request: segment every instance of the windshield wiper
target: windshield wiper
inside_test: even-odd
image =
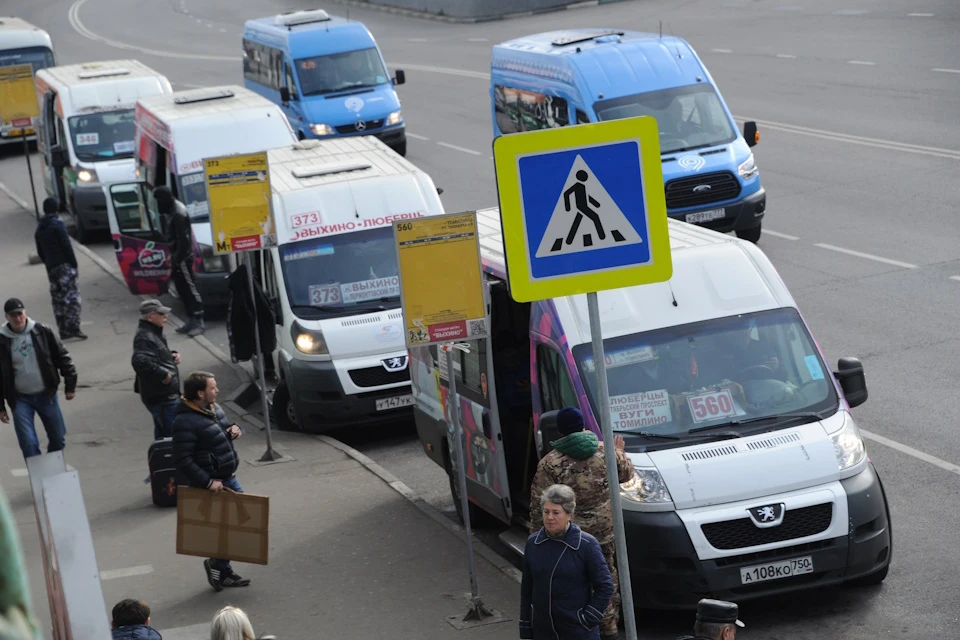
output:
[[[681,436],[669,434],[660,434],[643,431],[617,431],[617,433],[633,435],[634,436],[640,436],[652,439],[656,439],[679,440]]]
[[[695,428],[688,431],[688,433],[694,433],[732,426],[738,426],[767,421],[773,421],[777,424],[783,424],[802,419],[813,418],[819,420],[823,418],[823,412],[796,412],[798,413],[777,414],[765,416],[760,416],[743,419],[735,419],[724,423]],[[737,434],[738,437],[743,434]]]

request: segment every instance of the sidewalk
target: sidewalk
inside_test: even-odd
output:
[[[321,438],[275,431],[274,447],[296,460],[281,464],[254,466],[265,448],[265,435],[255,424],[243,424],[245,435],[236,443],[243,463],[237,475],[246,492],[271,496],[270,565],[235,565],[238,572],[254,581],[250,588],[214,593],[206,582],[200,559],[175,555],[176,511],[151,506],[149,488],[141,482],[147,473],[146,451],[152,437],[152,422],[133,390],[130,356],[139,300],[85,256],[78,252],[84,331],[91,337],[87,342],[67,344],[80,375],[77,399],[61,403],[68,427],[66,461],[79,472],[108,608],[124,597],[144,598],[152,607],[154,624],[167,640],[196,640],[209,637],[209,621],[219,607],[231,603],[249,611],[257,633],[275,633],[281,640],[346,637],[424,640],[466,638],[482,640],[516,638],[519,584],[494,565],[478,555],[479,585],[487,605],[507,615],[507,622],[458,632],[445,618],[467,612],[463,594],[469,590],[465,549],[461,541],[354,458]],[[54,324],[43,266],[28,266],[27,253],[33,250],[33,219],[0,193],[0,297],[20,296],[34,320]],[[15,513],[29,568],[34,610],[49,634],[50,626],[29,483],[11,425],[0,425],[0,481]],[[168,328],[167,339],[183,356],[182,373],[200,369],[215,373],[224,400],[242,379],[235,369]]]

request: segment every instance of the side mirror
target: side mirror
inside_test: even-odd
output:
[[[56,168],[61,168],[67,165],[67,154],[65,149],[61,147],[56,147],[51,150],[51,163]]]
[[[286,103],[290,102],[291,98],[290,91],[288,87],[280,87],[280,96],[282,103]]]
[[[561,438],[557,424],[557,417],[558,411],[552,411],[541,414],[539,421],[540,440],[542,444],[541,449],[538,453],[538,458],[542,458],[553,449],[552,443]]]
[[[401,69],[396,70],[396,75],[393,81],[394,85],[400,85],[405,84],[405,72]]]
[[[438,195],[442,195],[444,193],[444,189],[440,187],[437,187],[437,191]]]
[[[753,147],[758,143],[760,138],[756,123],[753,121],[745,121],[744,126],[743,135],[749,147]]]
[[[838,360],[838,369],[834,374],[840,385],[848,404],[852,408],[861,405],[868,399],[868,393],[863,366],[859,358],[845,357]]]

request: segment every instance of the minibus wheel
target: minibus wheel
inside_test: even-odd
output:
[[[282,381],[277,385],[273,398],[273,410],[275,422],[280,430],[287,431],[302,431],[293,406],[291,401],[289,389],[286,382]]]

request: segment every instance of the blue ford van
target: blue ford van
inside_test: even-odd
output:
[[[767,199],[751,149],[760,139],[754,122],[745,122],[742,135],[708,71],[686,40],[647,33],[605,29],[577,29],[531,35],[494,46],[491,61],[491,93],[494,135],[648,115],[658,119],[668,216],[723,232],[735,231],[739,238],[758,242]]]
[[[245,86],[280,105],[300,138],[326,138],[372,134],[403,156],[406,152],[406,135],[400,100],[393,86],[405,83],[405,73],[398,69],[394,78],[390,77],[381,53],[371,33],[362,23],[330,15],[322,10],[302,10],[246,21],[243,36],[243,58]]]

